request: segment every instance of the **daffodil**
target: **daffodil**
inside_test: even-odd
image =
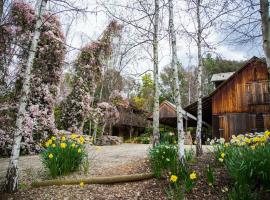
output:
[[[53,154],[50,153],[48,157],[51,159],[53,158]]]
[[[52,143],[52,139],[50,139],[47,141],[50,146]]]
[[[53,136],[50,138],[54,141],[57,139],[55,138],[57,137]]]
[[[79,147],[78,152],[79,153],[81,153],[81,149]]]
[[[84,182],[80,182],[80,186],[83,187],[84,186]]]
[[[77,134],[73,134],[75,133],[71,134],[71,137],[69,138],[73,139],[77,138]]]
[[[75,143],[72,143],[71,146],[73,148],[76,146]]]
[[[223,151],[221,154],[221,158],[224,159],[225,155],[225,153]]]
[[[80,136],[79,140],[77,141],[81,144],[83,144],[85,140],[83,136]]]
[[[55,148],[56,146],[56,144],[52,144],[52,147]]]
[[[255,150],[256,146],[254,145],[252,145],[251,148],[253,150]]]
[[[60,147],[64,149],[65,147],[66,149],[67,144],[65,143],[60,143]]]
[[[191,180],[193,180],[197,178],[197,176],[195,172],[192,172],[189,177],[190,177]]]
[[[65,141],[66,139],[65,135],[64,137],[63,135],[61,138],[62,141]]]
[[[49,147],[50,145],[47,141],[45,144],[46,147]]]
[[[170,181],[174,183],[175,182],[177,181],[178,177],[175,175],[171,175],[170,180]]]

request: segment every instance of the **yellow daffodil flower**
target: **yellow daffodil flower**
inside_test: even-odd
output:
[[[60,143],[60,147],[64,149],[65,147],[66,149],[67,144],[65,143]]]
[[[81,149],[79,147],[78,152],[79,153],[81,153]]]
[[[48,144],[52,145],[50,144],[52,144],[52,140],[50,138],[48,141]]]
[[[80,182],[80,186],[83,187],[84,186],[84,182]]]
[[[73,139],[77,138],[77,134],[73,134],[75,133],[71,134],[71,137],[69,138]]]
[[[221,158],[224,159],[225,155],[225,153],[223,151],[221,154]]]
[[[170,181],[174,183],[175,182],[177,181],[178,177],[176,175],[172,175],[170,178]]]
[[[71,147],[74,148],[76,146],[75,143],[72,143]]]
[[[46,147],[49,147],[50,145],[47,141],[45,144]]]
[[[53,154],[49,154],[49,156],[48,156],[51,160],[53,158]]]
[[[85,140],[83,136],[80,136],[79,140],[77,141],[81,144],[83,144]]]
[[[56,146],[56,144],[52,144],[52,147],[55,148]]]
[[[66,140],[66,137],[64,136],[62,136],[61,140],[64,141]]]
[[[189,177],[190,177],[191,180],[193,180],[197,178],[197,176],[195,172],[192,172]]]
[[[56,140],[56,137],[54,136],[53,135],[51,139],[54,141]]]

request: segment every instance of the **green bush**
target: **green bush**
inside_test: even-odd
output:
[[[66,175],[79,169],[80,165],[88,161],[87,157],[87,153],[85,149],[83,136],[78,136],[73,133],[69,139],[64,136],[58,138],[54,136],[45,143],[46,148],[42,151],[41,156],[42,162],[45,168],[49,171],[50,175],[54,178],[60,175]]]

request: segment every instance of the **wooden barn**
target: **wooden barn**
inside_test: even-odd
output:
[[[127,106],[129,107],[118,107],[119,115],[120,113],[120,118],[117,124],[115,124],[112,128],[112,135],[122,137],[124,140],[129,139],[132,137],[135,137],[140,135],[144,133],[146,128],[148,124],[147,118],[147,114],[144,110],[140,110],[131,105]]]
[[[203,121],[204,121],[212,125],[212,136],[217,138],[222,137],[228,141],[232,135],[242,134],[249,132],[258,132],[270,129],[270,109],[269,86],[269,75],[265,61],[256,57],[252,57],[244,66],[234,73],[229,75],[226,80],[218,79],[215,80],[219,83],[214,84],[218,87],[211,94],[203,98],[202,107],[203,105]],[[197,101],[185,108],[186,111],[196,116],[197,110]]]

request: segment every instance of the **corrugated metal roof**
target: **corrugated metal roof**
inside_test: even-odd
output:
[[[223,73],[213,74],[213,75],[211,79],[211,82],[224,81],[231,77],[235,72],[225,72],[227,73]]]

